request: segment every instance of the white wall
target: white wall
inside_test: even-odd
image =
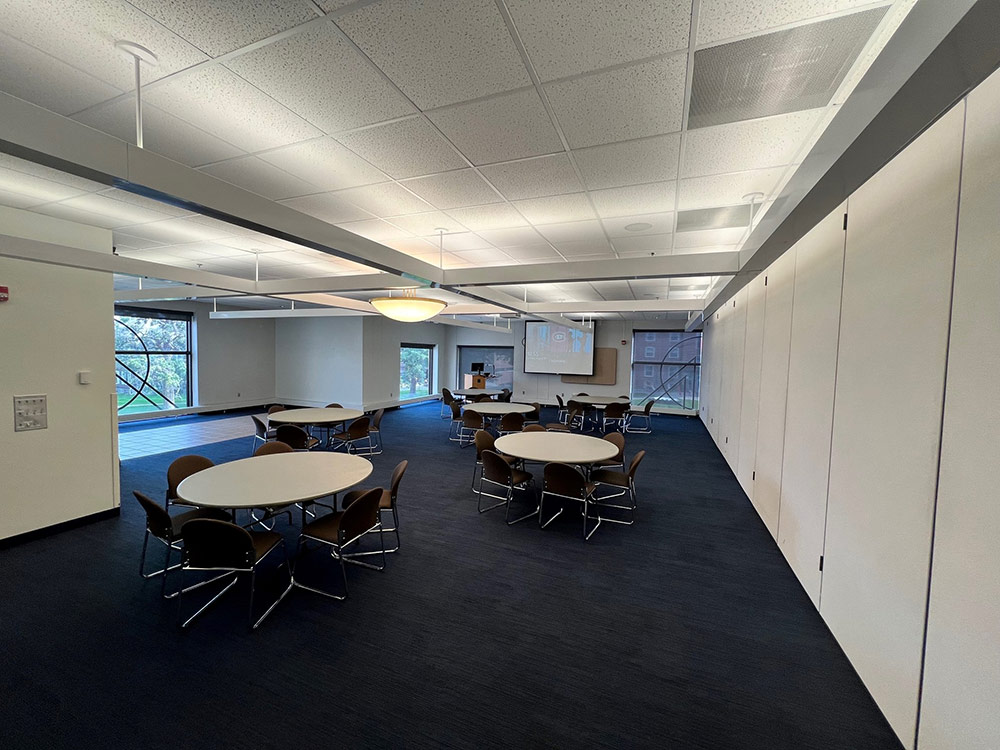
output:
[[[847,231],[839,208],[779,260],[748,287],[742,368],[724,309],[705,324],[705,422],[711,434],[732,463],[733,424],[739,415],[737,474],[801,582],[906,748],[1000,748],[1000,564],[996,546],[1000,537],[1000,390],[996,387],[1000,356],[1000,125],[1000,73],[969,96],[955,107],[849,198]]]
[[[430,384],[430,392],[433,397],[442,388],[440,372],[442,353],[445,347],[447,334],[445,326],[431,323],[401,323],[379,316],[363,317],[363,363],[364,383],[363,394],[367,410],[399,404],[400,370],[400,347],[402,343],[434,345],[432,368],[434,372],[434,382]]]
[[[359,317],[332,317],[328,318],[299,318],[277,319],[275,329],[275,364],[276,380],[275,401],[295,405],[324,406],[328,403],[337,402],[348,408],[361,408],[363,404],[363,319]]]
[[[0,448],[3,470],[0,479],[0,539],[111,509],[118,505],[118,475],[114,389],[113,293],[110,275],[19,260],[0,259],[0,284],[10,288],[10,301],[0,304]],[[101,252],[111,253],[111,232],[12,209],[2,209],[0,243],[12,242],[12,235]],[[13,395],[47,394],[48,402],[48,429],[14,433]],[[80,385],[77,378],[80,370],[90,370],[91,384]]]

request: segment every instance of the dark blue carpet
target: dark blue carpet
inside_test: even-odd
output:
[[[372,482],[384,483],[400,458],[411,459],[399,498],[404,547],[382,573],[350,568],[351,597],[340,604],[299,590],[292,593],[254,634],[247,631],[245,590],[234,590],[185,633],[175,628],[176,605],[159,599],[159,584],[136,575],[144,519],[130,492],[134,488],[162,498],[166,467],[178,452],[123,463],[121,517],[15,547],[0,553],[0,625],[4,654],[0,678],[0,745],[21,748],[122,748],[454,747],[866,749],[900,747],[883,718],[799,585],[699,421],[657,416],[653,436],[628,436],[628,455],[643,447],[650,452],[639,473],[640,513],[635,527],[602,526],[588,544],[581,541],[578,516],[560,520],[542,532],[533,521],[507,528],[499,510],[479,516],[469,486],[474,454],[447,441],[447,425],[435,404],[386,413],[386,453],[376,458]],[[205,446],[199,451],[218,462],[247,456],[250,439]],[[291,544],[297,530],[279,522]]]

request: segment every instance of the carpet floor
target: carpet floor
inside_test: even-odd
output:
[[[479,516],[470,487],[474,452],[447,441],[448,426],[432,404],[388,412],[382,424],[386,444],[368,484],[385,484],[399,459],[411,461],[399,494],[402,547],[383,572],[349,568],[350,598],[339,603],[304,591],[293,591],[255,633],[247,631],[246,590],[237,586],[184,633],[177,628],[177,602],[159,599],[159,580],[142,581],[137,572],[145,519],[131,490],[163,498],[166,466],[181,453],[159,454],[122,463],[122,516],[0,551],[0,629],[4,655],[0,678],[0,745],[9,748],[283,748],[296,747],[599,748],[737,748],[855,750],[901,746],[795,578],[699,420],[655,416],[653,435],[628,435],[627,456],[644,447],[649,453],[637,476],[640,507],[635,526],[603,525],[587,544],[581,540],[579,515],[566,514],[544,531],[532,520],[508,528],[499,509]],[[316,551],[300,563],[302,575],[335,587],[340,572]],[[197,450],[219,463],[249,455],[250,438],[204,446]],[[292,551],[298,528],[278,521]],[[280,585],[276,573],[263,588],[261,603]]]

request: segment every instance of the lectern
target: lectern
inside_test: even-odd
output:
[[[487,389],[487,375],[476,373],[469,373],[464,376],[463,388],[483,389]]]

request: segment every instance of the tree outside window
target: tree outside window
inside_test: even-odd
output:
[[[192,405],[191,390],[192,374],[191,313],[117,307],[115,317],[116,371],[118,406],[120,414],[140,413],[185,408]]]
[[[400,351],[400,401],[430,395],[433,386],[432,367],[432,358],[433,346],[416,344],[402,344]]]

